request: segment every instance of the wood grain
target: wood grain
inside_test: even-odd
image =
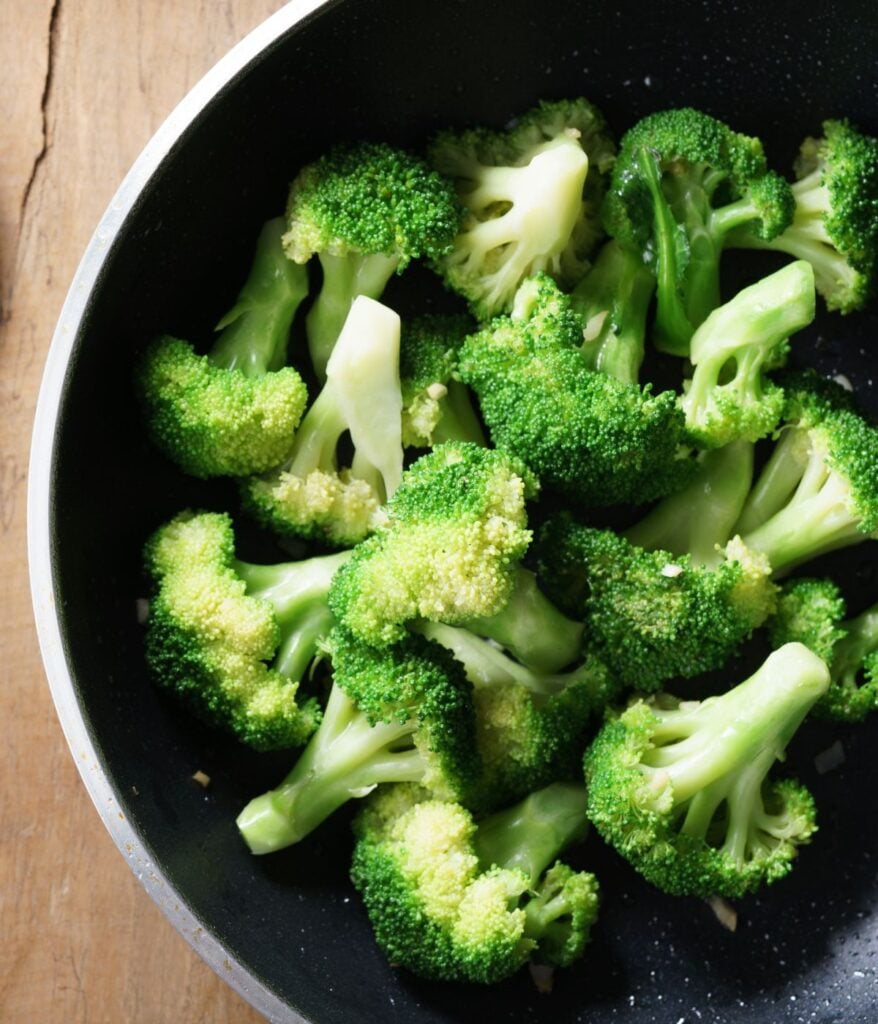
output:
[[[0,1022],[12,1024],[198,1024],[247,1023],[261,1020],[184,943],[140,887],[105,832],[77,774],[54,714],[38,653],[31,613],[25,554],[26,473],[31,423],[45,354],[68,284],[92,230],[125,172],[164,117],[206,70],[248,31],[283,4],[272,0],[2,0],[0,8],[0,611],[0,718],[6,733],[0,757]]]

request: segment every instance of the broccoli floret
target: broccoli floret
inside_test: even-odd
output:
[[[226,514],[184,512],[155,532],[145,547],[145,565],[157,591],[150,602],[146,633],[146,657],[157,684],[178,694],[205,720],[231,733],[259,751],[303,744],[320,722],[320,709],[313,698],[297,704],[298,684],[317,652],[319,641],[329,633],[332,622],[326,599],[331,577],[349,556],[349,552],[278,565],[253,565],[235,559],[233,525]]]
[[[640,121],[623,137],[604,208],[604,222],[611,236],[642,251],[654,266],[657,279],[656,345],[664,351],[687,356],[692,333],[719,304],[719,261],[729,230],[744,223],[761,238],[772,239],[791,223],[794,202],[790,186],[779,176],[767,170],[760,140],[734,132],[728,125],[696,110],[685,108],[654,113]]]
[[[774,762],[780,758],[809,709],[827,689],[830,675],[823,661],[801,644],[792,643],[774,651],[753,676],[726,693],[700,701],[683,702],[666,694],[635,703],[603,728],[585,756],[589,816],[597,831],[651,883],[671,894],[738,898],[788,874],[798,845],[808,841],[816,827],[814,802],[806,788],[794,780],[773,781],[766,778]]]
[[[786,375],[782,380],[787,398],[780,438],[751,492],[736,528],[747,546],[767,556],[776,574],[829,551],[861,542],[876,535],[878,528],[878,430],[855,412],[844,389],[809,372]]]
[[[323,380],[330,354],[357,294],[379,300],[392,274],[401,273],[413,258],[439,259],[450,249],[462,216],[451,185],[413,154],[382,144],[363,143],[338,147],[300,171],[291,186],[287,208],[287,230],[282,239],[288,258],[303,265],[316,253],[323,271],[323,284],[305,321],[311,358],[318,379]]]
[[[447,441],[468,441],[484,445],[484,437],[467,389],[462,383],[454,378],[460,347],[465,337],[472,329],[472,321],[468,316],[434,315],[425,315],[403,323],[400,350],[400,371],[403,403],[402,416],[402,435],[404,445],[414,447],[429,447]]]
[[[499,317],[464,343],[460,358],[459,376],[478,394],[482,415],[495,444],[524,461],[545,486],[585,506],[629,502],[642,503],[679,489],[691,473],[684,419],[674,392],[658,394],[589,369],[580,349],[583,343],[582,322],[572,309],[571,301],[546,274],[526,280],[517,293],[512,315]]]
[[[611,239],[603,246],[593,267],[571,293],[571,305],[583,323],[582,355],[588,369],[604,373],[626,384],[638,385],[640,368],[645,352],[646,321],[656,284],[654,276],[638,250],[626,247]]]
[[[736,537],[725,546],[723,559],[713,569],[697,565],[688,555],[676,556],[666,551],[645,551],[612,531],[583,527],[562,514],[544,524],[537,547],[541,579],[551,599],[561,608],[585,622],[588,647],[621,683],[642,691],[654,691],[667,679],[692,676],[721,667],[759,625],[774,611],[776,594],[767,560],[743,546]]]
[[[814,268],[817,288],[830,309],[846,313],[862,308],[872,297],[875,290],[878,253],[878,140],[864,135],[848,121],[831,120],[823,123],[823,137],[805,139],[795,166],[796,182],[792,187],[796,207],[791,225],[773,239],[766,240],[741,227],[729,234],[728,245],[737,247],[773,249],[810,262]]]
[[[525,278],[543,270],[567,285],[573,285],[587,269],[586,258],[600,236],[598,212],[604,193],[604,176],[613,162],[614,149],[601,114],[584,99],[540,104],[522,117],[510,131],[495,132],[484,129],[441,133],[431,146],[430,161],[442,173],[453,180],[468,214],[450,252],[435,263],[449,286],[467,298],[476,316],[482,321],[510,308],[516,291]]]
[[[814,275],[809,263],[797,261],[742,290],[730,301],[714,310],[692,336],[690,357],[694,370],[691,380],[687,381],[681,402],[689,432],[703,448],[719,448],[739,438],[754,442],[775,430],[783,412],[784,392],[764,376],[764,370],[773,368],[784,358],[788,336],[813,321],[815,304]]]
[[[379,944],[391,962],[433,979],[494,983],[512,974],[528,960],[565,967],[581,957],[598,910],[598,886],[593,874],[576,872],[555,859],[565,848],[585,835],[585,793],[581,786],[556,784],[529,796],[525,801],[476,824],[466,809],[450,802],[420,801],[396,817],[383,812],[364,814],[357,823],[359,838],[353,857],[352,880],[362,895]]]
[[[150,435],[159,449],[187,473],[198,477],[239,476],[266,471],[282,462],[291,449],[308,394],[296,369],[284,366],[290,328],[296,312],[307,291],[307,272],[285,258],[280,243],[283,221],[271,220],[261,230],[251,271],[234,307],[224,316],[216,328],[222,331],[208,354],[199,356],[188,342],[164,335],[149,345],[137,364],[136,379]]]
[[[853,619],[845,620],[846,604],[837,585],[830,580],[802,578],[785,585],[778,603],[777,614],[769,624],[771,641],[775,645],[794,641],[803,643],[830,666],[831,685],[815,706],[815,714],[834,720],[850,722],[861,721],[878,706],[878,604]]]
[[[237,818],[238,828],[253,854],[270,853],[299,842],[348,800],[363,797],[383,783],[416,783],[441,800],[464,800],[480,777],[471,689],[461,667],[443,647],[412,634],[393,647],[377,649],[362,643],[346,631],[336,627],[323,644],[333,667],[333,682],[321,723],[290,773],[277,788],[251,800]]]
[[[261,523],[283,535],[319,540],[334,546],[352,546],[369,534],[382,517],[382,506],[401,480],[403,461],[401,414],[402,402],[399,369],[400,320],[395,312],[373,300],[359,295],[351,305],[350,312],[327,367],[327,381],[308,410],[299,429],[289,458],[271,472],[241,482],[244,505]],[[350,468],[338,469],[338,442],[347,431],[355,451]]]
[[[436,623],[422,623],[413,628],[449,649],[461,664],[474,688],[478,748],[483,764],[483,777],[477,794],[472,797],[469,805],[489,810],[520,798],[529,791],[555,781],[576,778],[588,721],[601,713],[618,690],[605,667],[594,656],[565,673],[538,673],[521,665],[496,645],[462,628]]]

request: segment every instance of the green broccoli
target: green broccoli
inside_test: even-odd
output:
[[[403,465],[401,388],[399,374],[400,321],[396,313],[374,300],[359,295],[351,304],[350,312],[327,367],[327,381],[305,415],[287,460],[270,472],[241,482],[243,504],[262,524],[283,535],[319,540],[334,546],[352,546],[369,534],[382,517],[382,506],[400,482]],[[348,431],[355,452],[349,469],[337,467],[339,440]]]
[[[563,514],[544,524],[537,547],[541,579],[550,597],[562,610],[585,621],[588,648],[622,684],[643,691],[654,691],[666,680],[679,677],[687,678],[721,667],[759,625],[774,611],[776,595],[768,562],[734,539],[725,546],[722,560],[712,569],[696,564],[689,555],[676,556],[666,551],[646,551],[614,532],[582,526]]]
[[[390,961],[432,979],[493,983],[512,974],[528,961],[567,967],[583,955],[598,908],[598,886],[593,874],[574,871],[555,857],[586,833],[584,787],[556,784],[535,793],[517,805],[476,824],[467,810],[451,802],[419,801],[399,815],[368,807],[355,824],[359,837],[353,858],[352,879],[363,898],[379,944]],[[399,798],[391,795],[391,810],[398,810]]]
[[[786,422],[769,459],[748,498],[736,528],[746,545],[768,557],[776,575],[828,551],[864,541],[878,533],[878,430],[854,411],[849,394],[840,387],[810,372],[789,374],[782,380],[787,397],[784,418]]]
[[[259,751],[291,747],[303,744],[320,722],[320,710],[314,698],[297,703],[298,685],[333,623],[326,600],[331,577],[349,556],[349,552],[278,565],[252,565],[235,559],[235,539],[230,517],[224,514],[183,512],[155,532],[145,547],[145,565],[155,587],[146,625],[146,659],[157,683],[187,701],[203,719],[231,733]]]
[[[726,693],[699,701],[682,701],[668,695],[638,701],[605,725],[584,757],[589,816],[597,831],[651,883],[671,894],[738,898],[788,874],[798,846],[809,840],[816,827],[814,802],[808,790],[795,780],[769,781],[768,772],[783,753],[810,708],[828,688],[830,675],[823,661],[801,644],[791,643],[772,653],[755,674]]]
[[[219,335],[208,355],[197,356],[190,343],[165,335],[151,343],[137,363],[136,380],[150,435],[159,449],[187,473],[198,477],[241,476],[265,471],[281,463],[288,454],[307,399],[306,387],[295,369],[284,366],[290,328],[298,307],[307,293],[307,273],[285,258],[280,243],[283,221],[271,220],[261,230],[251,271],[234,307],[218,322]]]
[[[444,648],[412,634],[395,646],[378,649],[362,643],[345,631],[336,627],[323,645],[332,662],[333,682],[322,721],[290,773],[278,787],[251,800],[236,819],[239,830],[253,854],[268,854],[300,841],[347,801],[365,796],[381,783],[416,782],[440,799],[461,800],[472,790],[480,776],[471,688],[459,665]]]
[[[846,313],[862,308],[874,296],[878,255],[878,140],[864,135],[847,121],[830,120],[823,123],[823,138],[806,138],[795,166],[797,181],[791,188],[795,199],[795,211],[791,225],[772,239],[760,238],[742,226],[729,234],[727,244],[732,247],[767,248],[810,261],[814,269],[817,289],[830,309]]]
[[[539,591],[532,575],[518,564],[533,536],[526,526],[525,499],[535,494],[535,481],[516,460],[498,451],[463,442],[440,445],[411,465],[386,509],[387,523],[356,548],[347,569],[336,576],[330,594],[330,606],[339,622],[367,643],[382,645],[397,642],[406,635],[406,622],[421,619],[463,625],[508,647],[519,660],[539,671],[554,672],[573,661],[579,652],[583,626],[562,616]]]
[[[288,258],[303,265],[316,253],[323,272],[322,286],[305,322],[311,357],[318,380],[323,380],[332,349],[357,294],[379,300],[392,274],[401,273],[413,258],[439,259],[450,249],[462,216],[451,185],[413,154],[382,144],[363,143],[337,147],[300,171],[291,186],[287,208],[287,230],[282,239]]]
[[[744,223],[759,237],[772,240],[792,222],[794,202],[790,186],[779,176],[767,170],[760,140],[735,133],[728,125],[692,108],[656,112],[639,121],[622,139],[604,209],[604,222],[610,235],[644,253],[653,265],[657,278],[656,345],[664,351],[686,356],[693,332],[719,304],[719,263],[729,230]]]
[[[797,261],[742,290],[730,301],[714,310],[695,331],[691,341],[690,357],[694,370],[691,380],[687,381],[681,402],[689,432],[702,448],[719,448],[737,439],[756,441],[772,432],[781,418],[784,404],[783,390],[765,378],[763,371],[785,361],[788,336],[813,321],[815,302],[814,275],[809,263]]]
[[[400,347],[400,372],[402,391],[402,438],[406,447],[428,447],[448,441],[468,441],[484,445],[484,436],[466,387],[455,378],[459,349],[465,337],[472,329],[472,320],[467,316],[428,314],[403,323]]]
[[[626,502],[643,503],[681,488],[693,470],[684,421],[675,392],[656,394],[603,373],[590,370],[581,350],[583,342],[582,321],[574,312],[570,300],[546,274],[526,280],[517,292],[512,315],[499,317],[465,342],[460,355],[459,376],[478,394],[482,415],[495,444],[521,459],[539,478],[543,485],[582,505],[608,505]]]
[[[800,578],[785,585],[779,601],[776,615],[769,624],[771,641],[775,645],[794,641],[803,643],[830,666],[831,685],[815,706],[815,714],[838,721],[859,722],[878,707],[878,605],[872,606],[856,618],[845,620],[846,604],[837,585],[828,579]]]
[[[518,120],[512,130],[495,132],[484,129],[442,133],[433,141],[429,156],[434,167],[453,180],[468,214],[450,252],[434,262],[450,287],[468,299],[476,316],[483,321],[510,308],[516,291],[525,278],[543,270],[567,285],[575,284],[587,268],[586,258],[600,236],[598,211],[604,194],[604,177],[613,161],[614,149],[601,114],[584,99],[539,104]]]
[[[517,799],[535,788],[559,780],[576,778],[588,724],[616,696],[617,688],[604,666],[593,656],[565,673],[538,673],[521,665],[492,642],[478,637],[464,628],[426,622],[412,628],[451,651],[473,685],[478,747],[484,768],[478,793],[470,799],[470,806],[488,810]]]

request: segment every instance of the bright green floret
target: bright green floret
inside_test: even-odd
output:
[[[801,644],[791,643],[772,653],[756,674],[726,693],[700,701],[682,702],[668,694],[638,701],[605,725],[584,757],[589,817],[599,833],[651,883],[674,895],[741,897],[788,874],[799,845],[808,841],[816,829],[814,800],[804,786],[792,779],[775,781],[768,777],[773,763],[780,759],[807,712],[829,686],[829,673],[823,661]]]
[[[673,391],[653,395],[648,386],[643,388],[590,369],[582,353],[583,327],[569,300],[546,274],[527,279],[518,291],[511,316],[502,316],[465,341],[460,358],[460,376],[478,395],[482,415],[494,444],[520,458],[539,478],[542,484],[585,506],[646,502],[680,488],[692,471],[683,416]]]
[[[480,774],[471,687],[458,664],[445,649],[418,636],[409,636],[393,647],[377,649],[360,642],[342,629],[333,630],[325,645],[333,667],[333,684],[320,725],[287,778],[276,788],[250,801],[236,820],[242,835],[253,854],[266,854],[299,842],[348,800],[364,797],[378,785],[393,783],[416,783],[441,800],[463,800],[477,783]]]
[[[482,129],[440,133],[430,149],[431,164],[453,181],[467,215],[450,251],[435,263],[450,287],[467,298],[476,316],[482,321],[511,308],[515,292],[525,278],[543,270],[567,286],[574,284],[588,268],[586,259],[601,235],[598,212],[604,193],[604,178],[612,163],[614,152],[602,115],[584,99],[539,104],[518,120],[512,130],[497,132]]]
[[[403,463],[402,430],[402,399],[399,372],[400,321],[397,314],[374,300],[359,295],[353,303],[327,367],[327,381],[307,411],[287,460],[269,473],[241,482],[244,505],[262,524],[282,535],[317,540],[332,546],[350,546],[359,542],[382,520],[382,507],[401,480]],[[349,467],[339,467],[339,442],[348,434],[355,450]]]
[[[728,125],[690,107],[651,114],[639,122],[623,137],[604,209],[604,221],[611,236],[641,251],[653,266],[657,278],[656,343],[664,351],[687,356],[692,333],[719,304],[719,257],[731,229],[744,223],[760,238],[773,239],[791,223],[794,202],[790,186],[767,168],[760,140],[734,132]]]
[[[473,323],[467,315],[428,314],[403,323],[400,352],[400,372],[402,388],[402,435],[404,445],[412,447],[428,447],[448,441],[468,441],[484,445],[484,437],[467,388],[455,378],[459,350],[466,335],[472,331]]]
[[[797,261],[742,290],[730,301],[714,310],[693,334],[689,357],[695,369],[681,400],[689,432],[701,447],[718,448],[738,439],[754,442],[775,430],[783,412],[784,391],[766,378],[763,371],[777,367],[779,351],[783,360],[788,337],[813,321],[815,306],[814,274],[809,263]]]
[[[822,380],[812,373],[790,374],[782,380],[787,400],[781,434],[767,463],[752,490],[737,527],[748,547],[765,555],[777,574],[834,549],[859,543],[875,536],[878,529],[878,430],[853,409],[849,395],[838,385]]]
[[[829,579],[804,579],[794,580],[785,586],[779,602],[777,614],[770,624],[770,635],[773,644],[795,641],[803,643],[830,665],[831,685],[815,707],[815,712],[824,717],[838,721],[859,722],[878,707],[878,605],[872,607],[853,619],[845,620],[846,606],[838,586]]]
[[[676,556],[666,551],[646,551],[612,531],[584,527],[562,515],[548,521],[541,532],[537,549],[541,579],[551,599],[561,608],[585,622],[588,647],[622,684],[647,692],[656,691],[665,680],[696,675],[721,667],[774,610],[775,594],[767,561],[743,546],[737,538],[726,544],[721,561],[713,569],[696,564],[689,555]]]
[[[296,701],[299,684],[333,623],[326,600],[331,579],[348,553],[277,565],[255,565],[235,560],[233,524],[226,514],[184,512],[154,533],[145,549],[145,564],[156,588],[147,619],[146,658],[157,684],[181,696],[201,717],[260,751],[302,745],[321,721],[316,700]]]
[[[362,895],[378,942],[390,961],[431,979],[493,983],[511,975],[528,961],[566,967],[582,956],[598,909],[598,885],[593,875],[574,871],[555,858],[570,844],[583,838],[586,830],[584,787],[556,784],[531,795],[523,802],[478,823],[458,804],[435,801],[421,801],[399,814],[368,810],[357,822],[358,837],[351,877]],[[399,800],[394,795],[392,811],[398,810]]]
[[[280,464],[289,453],[307,398],[306,386],[294,368],[284,366],[290,326],[307,291],[307,272],[285,258],[280,243],[283,221],[273,219],[262,228],[250,273],[234,307],[222,318],[217,329],[222,331],[207,355],[197,355],[189,343],[166,335],[155,340],[141,357],[137,370],[137,382],[150,435],[162,452],[188,473],[197,477],[238,476],[262,472]]]
[[[745,229],[737,229],[729,237],[729,245],[751,248],[767,248],[809,261],[814,269],[817,289],[824,298],[829,309],[845,313],[860,309],[874,296],[878,255],[878,140],[863,134],[848,121],[830,120],[823,123],[823,138],[805,138],[795,168],[797,182],[791,187],[795,200],[795,211],[791,225],[776,237],[766,240]]]
[[[415,155],[383,144],[364,143],[338,147],[300,171],[291,186],[287,209],[287,230],[282,239],[288,258],[303,265],[316,253],[323,272],[323,283],[306,321],[311,358],[318,377],[322,381],[330,354],[347,316],[353,299],[360,294],[379,300],[392,274],[401,273],[413,258],[438,259],[449,251],[460,222],[460,211],[452,186]]]

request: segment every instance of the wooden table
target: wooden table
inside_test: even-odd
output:
[[[109,838],[80,781],[56,719],[38,653],[30,605],[25,552],[26,473],[32,418],[44,359],[65,292],[90,234],[125,172],[165,116],[207,69],[247,32],[283,4],[273,0],[0,0],[0,537],[0,719],[6,732],[0,755],[0,1016],[2,1024],[247,1024],[261,1020],[187,946],[145,894]]]

